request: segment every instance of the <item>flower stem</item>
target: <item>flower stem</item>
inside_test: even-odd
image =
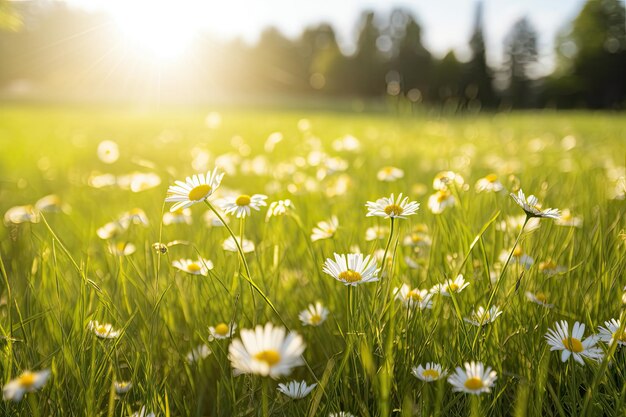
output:
[[[503,277],[507,269],[514,252],[516,248],[523,233],[524,229],[530,218],[528,214],[516,238],[515,242],[499,275],[497,279],[493,289],[488,300],[487,304],[485,308],[487,312],[492,304],[494,297],[498,290]],[[476,332],[472,345],[472,350],[476,344],[480,332]]]
[[[268,382],[266,378],[265,378],[262,383],[262,409],[263,417],[269,417],[269,408],[268,399],[269,391]]]
[[[254,314],[252,315],[253,325],[256,325],[256,302],[254,294],[254,290],[252,286],[252,284],[249,284],[252,301],[253,310]],[[245,217],[241,217],[240,222],[240,245],[243,245],[244,239],[245,221]],[[250,278],[249,270],[248,268],[246,272]],[[245,262],[245,257],[241,257],[244,261]]]
[[[276,308],[271,301],[267,296],[261,289],[252,279],[249,267],[247,262],[243,251],[240,244],[237,240],[237,238],[231,229],[217,210],[211,204],[208,200],[205,200],[206,205],[208,206],[223,224],[234,241],[243,264],[246,273],[244,277],[254,289],[260,294],[263,299],[270,307],[274,312],[284,326],[289,330],[288,326],[281,316]]]

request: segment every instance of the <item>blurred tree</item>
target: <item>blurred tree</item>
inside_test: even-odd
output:
[[[486,54],[483,31],[482,8],[482,1],[478,1],[476,7],[474,29],[470,42],[470,46],[472,51],[472,56],[467,65],[466,78],[464,85],[464,93],[469,106],[473,105],[491,107],[495,105],[495,96],[492,84],[492,77],[486,61]]]
[[[352,87],[350,92],[366,96],[374,96],[384,94],[386,87],[384,75],[385,71],[384,66],[384,59],[378,47],[377,43],[381,37],[381,33],[375,22],[375,13],[370,11],[363,13],[361,20],[360,31],[357,40],[357,49],[356,53],[349,61],[348,66],[342,73],[343,82],[347,85]]]
[[[253,68],[258,73],[258,86],[263,91],[275,91],[279,92],[292,91],[301,91],[307,88],[308,84],[308,69],[305,63],[302,62],[296,44],[286,37],[277,28],[267,28],[262,33],[259,42],[253,50],[248,71]]]
[[[402,9],[396,9],[391,13],[388,31],[391,41],[391,56],[389,68],[395,73],[389,74],[388,76],[397,73],[402,90],[406,93],[411,90],[418,91],[422,97],[428,94],[428,90],[431,84],[431,78],[432,60],[431,55],[422,44],[422,29],[410,12]]]
[[[508,81],[508,86],[506,94],[512,105],[516,107],[530,107],[533,103],[529,67],[537,61],[537,33],[527,18],[523,17],[516,22],[506,37],[504,43],[504,65]]]
[[[451,99],[458,100],[460,95],[461,81],[464,69],[463,65],[456,57],[453,51],[449,51],[441,61],[435,62],[433,71],[434,101],[442,102]]]
[[[299,41],[299,51],[305,66],[308,70],[309,84],[312,89],[335,93],[341,90],[338,80],[341,68],[345,65],[345,58],[340,51],[333,28],[327,24],[321,24],[315,27],[309,28],[304,31]]]
[[[548,95],[553,97],[558,105],[580,104],[596,108],[603,107],[624,107],[626,98],[626,16],[624,3],[617,0],[589,0],[569,28],[558,36],[556,44],[559,66],[549,84]]]

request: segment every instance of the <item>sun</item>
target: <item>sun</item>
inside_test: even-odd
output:
[[[161,61],[174,61],[184,54],[200,31],[200,20],[203,14],[203,10],[199,10],[201,3],[189,1],[168,2],[158,1],[134,0],[127,2],[111,2],[108,6],[108,12],[112,17],[116,26],[126,42],[141,54],[146,55]]]

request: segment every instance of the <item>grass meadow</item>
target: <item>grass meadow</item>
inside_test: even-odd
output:
[[[198,416],[346,416],[613,416],[626,414],[626,349],[624,343],[625,230],[624,179],[626,123],[621,114],[539,112],[447,117],[308,111],[209,109],[143,111],[122,109],[7,105],[0,108],[0,212],[37,203],[43,196],[56,195],[32,208],[18,208],[6,215],[0,230],[0,371],[5,389],[0,415],[11,416]],[[172,204],[165,201],[169,185],[217,168],[226,174],[207,201],[215,208],[230,195],[267,195],[266,205],[242,219],[223,213],[234,235],[253,241],[255,250],[244,255],[222,249],[230,232],[212,217],[208,203],[193,204],[177,224],[163,221]],[[256,371],[234,376],[229,347],[246,330],[270,323],[297,333],[306,347],[298,364],[275,378]],[[373,256],[379,280],[348,285],[323,271],[327,257],[358,252]],[[456,391],[447,378],[471,360],[492,368],[498,376],[493,384],[482,381],[483,393]],[[394,193],[421,204],[418,212],[405,218],[367,217],[366,203]],[[563,338],[572,356],[562,362],[562,350],[551,351],[545,334],[560,321],[585,323],[584,335],[594,346]],[[520,190],[536,195],[543,208],[560,208],[563,220],[533,219],[521,230],[526,214],[510,195]],[[277,390],[279,384],[294,380],[316,385],[304,399],[293,399]],[[430,383],[416,377],[412,369],[430,362],[439,363],[448,375]],[[304,326],[299,314],[318,301],[329,313]],[[314,226],[337,216],[338,228],[327,228],[328,239],[310,240]],[[448,205],[435,214],[428,204],[437,187],[445,189]],[[400,301],[393,290],[403,285],[429,291]],[[489,175],[490,183],[502,183],[501,192],[477,191],[476,181]],[[600,327],[613,318],[619,321],[609,342],[600,339]],[[494,306],[501,312],[470,323],[473,311]],[[6,386],[17,378],[25,396],[11,401]],[[230,338],[211,337],[218,324],[236,325]],[[41,388],[22,372],[50,370]],[[176,260],[205,259],[186,272],[173,266]],[[289,199],[285,213],[266,214],[271,203]],[[446,283],[460,274],[469,285],[461,289]],[[448,183],[433,184],[437,174],[447,171]],[[103,140],[117,143],[115,149],[97,149]],[[132,383],[125,394],[115,382]],[[410,302],[431,298],[430,306]],[[441,284],[450,291],[431,291]],[[271,368],[274,360],[260,358]]]

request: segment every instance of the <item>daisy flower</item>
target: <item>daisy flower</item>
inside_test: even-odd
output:
[[[260,207],[268,205],[265,201],[268,197],[265,195],[260,194],[248,195],[243,194],[236,197],[229,197],[222,200],[219,205],[226,214],[234,215],[238,218],[249,216],[252,208],[253,209],[260,212]]]
[[[535,217],[540,218],[550,218],[557,219],[560,217],[560,213],[558,209],[554,209],[550,208],[543,211],[538,204],[538,199],[533,195],[526,197],[521,188],[516,195],[512,193],[510,195],[519,206],[523,209],[527,216],[531,218]]]
[[[123,225],[128,225],[132,224],[139,225],[148,226],[149,222],[146,214],[141,208],[135,208],[131,210],[122,214],[118,220],[119,223]]]
[[[528,290],[525,294],[528,300],[542,306],[547,308],[551,308],[555,306],[554,305],[548,303],[548,300],[547,295],[541,292],[533,293],[529,291]]]
[[[555,223],[560,226],[565,226],[581,228],[583,222],[582,217],[573,216],[573,215],[569,209],[563,209],[560,217],[556,219]]]
[[[291,381],[285,384],[279,382],[277,390],[287,396],[293,399],[300,399],[305,397],[318,385],[315,383],[309,385],[304,381],[296,382],[298,381]]]
[[[130,174],[117,177],[117,183],[120,188],[126,190],[136,193],[148,190],[156,187],[161,184],[161,179],[158,174],[149,172],[149,173],[134,172]]]
[[[90,321],[88,325],[88,329],[94,332],[97,337],[104,339],[112,339],[117,338],[120,334],[120,330],[114,330],[111,324],[105,323],[100,324],[98,321]]]
[[[626,346],[626,331],[619,332],[621,325],[620,320],[614,318],[609,321],[605,321],[604,323],[606,327],[599,327],[599,339],[609,345],[613,344],[614,340],[617,340],[618,346]]]
[[[447,370],[443,369],[441,365],[433,362],[428,362],[424,368],[421,364],[412,368],[412,374],[419,379],[425,382],[430,382],[438,380],[446,376],[447,374]]]
[[[534,263],[534,259],[528,255],[524,253],[523,248],[519,245],[515,247],[511,256],[511,260],[516,263],[525,268],[525,269],[529,269]],[[509,258],[510,250],[502,250],[499,256],[499,259],[503,264],[507,262],[508,258]]]
[[[127,393],[132,387],[132,383],[129,381],[115,381],[114,384],[114,388],[116,392],[116,394],[121,395]]]
[[[426,246],[430,246],[432,242],[430,236],[425,233],[415,231],[405,236],[402,242],[404,246],[415,247]]]
[[[484,192],[482,191],[491,192],[498,192],[503,191],[504,187],[501,182],[498,181],[498,176],[492,173],[480,179],[476,182],[475,187],[476,192]]]
[[[210,332],[209,340],[211,341],[217,339],[226,339],[232,337],[237,327],[236,323],[227,324],[222,322],[214,326],[209,326],[209,334]]]
[[[107,164],[111,164],[117,161],[119,157],[119,150],[118,146],[115,142],[108,140],[100,142],[97,148],[97,155],[99,159],[103,162]]]
[[[191,225],[193,221],[191,209],[189,208],[180,208],[175,211],[171,212],[172,211],[165,212],[162,219],[164,225],[178,224],[182,224],[182,223],[186,224]],[[210,210],[206,213],[213,213]]]
[[[25,371],[18,377],[8,382],[3,388],[3,396],[4,400],[20,401],[25,393],[34,392],[43,387],[47,381],[51,373],[51,371],[47,369],[36,372]]]
[[[549,261],[543,261],[539,263],[538,267],[539,271],[545,274],[550,276],[558,274],[563,272],[567,269],[562,266],[560,266],[555,262],[551,260],[547,260]]]
[[[329,414],[328,417],[356,417],[355,415],[349,412],[341,411],[340,412],[334,413]]]
[[[449,186],[454,184],[459,187],[462,187],[464,184],[464,180],[462,176],[452,171],[443,171],[436,175],[433,181],[433,188],[436,190],[448,190]]]
[[[96,233],[101,239],[105,240],[110,239],[119,235],[126,230],[125,226],[116,221],[110,222],[97,229]]]
[[[305,344],[301,336],[294,332],[287,334],[285,328],[279,327],[274,327],[272,323],[267,323],[264,327],[259,325],[254,330],[248,329],[241,330],[241,339],[236,339],[230,344],[228,357],[231,363],[235,375],[246,374],[257,374],[263,376],[269,376],[275,379],[279,377],[289,375],[294,367],[301,366],[304,362],[302,356],[305,349]]]
[[[56,194],[52,194],[43,197],[36,202],[34,206],[38,210],[42,212],[60,212],[69,210],[68,206],[62,204],[61,200]]]
[[[108,187],[116,185],[116,177],[112,174],[107,173],[103,174],[96,172],[92,172],[89,177],[87,181],[88,185],[94,188],[101,188]]]
[[[562,350],[561,358],[562,362],[567,361],[571,355],[580,365],[584,365],[583,357],[594,360],[599,360],[602,356],[602,350],[594,346],[598,340],[596,336],[591,336],[584,340],[582,340],[585,328],[585,325],[575,321],[571,334],[569,332],[569,324],[565,321],[555,323],[556,329],[549,329],[545,336],[549,345],[551,351],[558,350]]]
[[[480,362],[476,362],[472,361],[471,363],[465,363],[464,365],[465,371],[460,367],[456,368],[455,373],[448,378],[448,382],[453,385],[453,391],[462,392],[478,395],[482,393],[489,393],[497,378],[497,373],[490,367],[486,367]]]
[[[179,181],[175,181],[175,185],[169,187],[165,201],[175,203],[169,210],[173,212],[181,208],[187,208],[194,204],[204,201],[216,191],[222,180],[224,173],[218,173],[217,167],[211,172],[207,172],[206,176],[203,174],[194,175],[186,178],[185,182]]]
[[[365,241],[372,241],[381,239],[381,240],[386,238],[390,232],[390,227],[375,225],[375,226],[367,228],[365,234]]]
[[[422,310],[432,308],[432,294],[427,290],[421,290],[417,288],[411,289],[407,284],[403,284],[400,288],[394,288],[393,292],[397,300],[402,301],[406,308],[411,308],[418,307]]]
[[[404,170],[391,166],[387,166],[378,171],[377,176],[378,181],[391,182],[395,181],[404,177]]]
[[[386,218],[406,218],[406,216],[415,214],[419,208],[419,203],[415,202],[409,202],[409,197],[402,198],[402,194],[401,192],[395,200],[393,193],[390,197],[384,197],[379,199],[374,202],[369,201],[365,204],[368,210],[367,217],[376,216]]]
[[[202,344],[193,349],[186,355],[186,359],[189,364],[192,364],[207,357],[212,353],[210,349],[206,344]]]
[[[116,256],[127,256],[133,254],[136,250],[135,245],[129,242],[120,242],[116,243],[110,243],[109,248],[110,253]]]
[[[431,290],[432,294],[438,293],[444,296],[449,296],[452,292],[456,293],[460,293],[463,289],[470,285],[470,283],[465,281],[463,275],[459,274],[454,280],[448,278],[444,283],[435,285]]]
[[[322,324],[327,318],[330,312],[323,306],[321,302],[316,302],[315,304],[311,304],[304,310],[299,313],[299,318],[303,325],[318,326]]]
[[[348,286],[349,285],[356,286],[362,283],[378,281],[378,273],[380,270],[377,266],[376,261],[372,259],[369,255],[363,258],[363,254],[358,253],[350,254],[340,254],[334,253],[335,260],[327,258],[322,271]]]
[[[430,210],[433,214],[440,214],[448,207],[453,207],[456,203],[455,197],[446,189],[438,190],[428,198],[428,206]]]
[[[289,213],[295,209],[295,207],[289,198],[284,200],[280,200],[270,203],[267,211],[266,218],[266,222],[271,217],[281,216]]]
[[[250,253],[255,250],[255,246],[253,242],[247,239],[243,238],[243,245],[241,242],[241,237],[236,237],[237,241],[240,245],[244,253]],[[229,236],[222,244],[223,249],[230,252],[238,252],[237,246],[232,236]]]
[[[28,222],[33,223],[38,223],[40,220],[40,216],[39,211],[35,209],[32,205],[26,205],[24,206],[16,206],[11,208],[5,213],[4,218],[4,222],[6,225],[13,224],[19,224]]]
[[[483,326],[488,324],[494,322],[497,317],[503,313],[497,306],[491,306],[489,310],[485,310],[485,308],[479,305],[478,309],[474,310],[471,314],[469,318],[464,318],[464,322],[465,321],[475,326]]]
[[[359,139],[349,134],[344,136],[333,141],[332,146],[335,151],[342,151],[355,152],[359,151],[361,145]]]
[[[213,269],[213,264],[210,260],[199,258],[198,260],[194,261],[190,259],[184,259],[176,260],[172,262],[172,266],[184,272],[194,275],[201,275],[208,276],[208,271]]]
[[[336,232],[339,225],[338,218],[333,215],[330,220],[318,222],[316,227],[313,228],[311,236],[311,241],[314,242],[320,240],[332,238]]]

